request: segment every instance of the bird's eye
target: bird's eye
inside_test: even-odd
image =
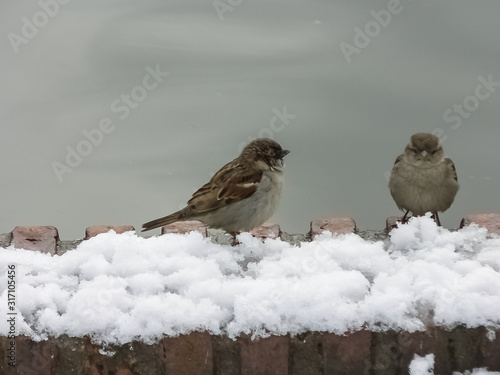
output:
[[[432,155],[433,155],[439,150],[435,149],[437,150],[432,151]]]

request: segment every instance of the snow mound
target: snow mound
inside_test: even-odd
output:
[[[424,329],[427,322],[451,328],[457,325],[500,327],[500,238],[488,236],[486,230],[473,226],[454,232],[436,226],[429,217],[420,217],[392,231],[387,243],[366,241],[354,234],[334,236],[326,232],[314,241],[295,246],[280,240],[267,239],[264,243],[247,233],[239,235],[240,245],[233,247],[213,243],[196,232],[184,235],[170,234],[145,239],[130,232],[119,235],[113,232],[102,234],[81,243],[76,249],[59,257],[15,248],[0,249],[0,278],[7,281],[8,265],[16,265],[16,292],[17,332],[38,340],[60,335],[78,336],[89,335],[96,342],[121,344],[136,340],[152,343],[164,335],[173,336],[199,330],[235,337],[241,333],[263,336],[310,331],[324,331],[338,333],[365,328],[373,330],[400,329],[411,332]],[[0,335],[6,335],[10,326],[4,318],[0,323]],[[7,301],[7,283],[1,282],[0,289],[3,301]],[[0,306],[0,314],[6,317],[8,305],[4,302]]]
[[[416,354],[409,366],[409,375],[425,375],[434,374],[434,363],[435,361],[434,354],[429,354],[424,357],[417,356]]]
[[[434,354],[429,354],[424,357],[422,357],[415,355],[412,361],[409,366],[409,375],[429,375],[434,374],[434,367],[435,359]],[[484,368],[476,368],[471,371],[466,371],[463,373],[457,372],[453,372],[453,375],[500,375],[500,372],[491,372]]]

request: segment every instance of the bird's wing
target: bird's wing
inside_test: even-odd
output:
[[[394,163],[393,170],[396,169],[399,165],[399,164],[403,159],[404,155],[402,154],[400,154],[396,159]]]
[[[217,209],[242,200],[251,196],[257,189],[258,184],[262,178],[262,171],[251,170],[234,160],[221,168],[212,178],[209,182],[196,191],[188,202],[188,206],[192,213],[201,213]]]
[[[449,157],[446,157],[445,156],[444,161],[448,168],[449,172],[449,173],[453,179],[458,182],[458,178],[456,170],[454,163]]]

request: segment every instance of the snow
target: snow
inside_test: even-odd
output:
[[[484,368],[477,368],[470,371],[466,371],[463,373],[457,372],[453,372],[453,375],[500,375],[500,372],[491,372]]]
[[[259,240],[246,233],[239,235],[240,245],[233,247],[213,243],[196,232],[143,238],[131,232],[120,234],[109,232],[82,242],[76,249],[58,257],[11,247],[0,250],[0,279],[7,280],[7,265],[16,264],[16,290],[17,332],[38,340],[60,335],[78,336],[89,335],[95,342],[123,344],[137,339],[150,344],[166,334],[173,336],[199,330],[235,337],[241,333],[263,336],[310,331],[325,331],[339,333],[366,328],[374,330],[401,329],[411,332],[424,329],[428,323],[451,328],[459,324],[469,327],[486,326],[493,329],[500,327],[500,239],[473,225],[454,232],[436,226],[429,217],[420,217],[392,231],[390,241],[369,243],[355,234],[343,235],[322,234],[313,241],[295,246],[277,239]],[[7,316],[7,282],[1,282],[0,289],[3,301],[0,305],[0,316]],[[5,336],[9,328],[5,318],[0,323],[0,334]]]
[[[424,357],[420,357],[419,355],[415,355],[412,361],[409,366],[409,375],[427,375],[434,374],[434,367],[435,359],[434,354],[429,354]],[[470,371],[466,371],[463,373],[457,372],[453,372],[453,375],[500,375],[500,372],[491,372],[484,368],[477,368]]]
[[[410,364],[409,369],[409,375],[425,375],[434,374],[434,363],[435,361],[434,354],[429,354],[424,357],[419,357],[421,356],[416,355]]]

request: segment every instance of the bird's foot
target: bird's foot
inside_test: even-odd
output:
[[[407,215],[411,212],[408,210],[407,210],[403,217],[401,221],[402,224],[406,224],[409,220],[412,217]]]
[[[237,238],[236,236],[241,232],[229,232],[229,233],[231,236],[232,237],[231,246],[236,246],[240,244],[240,243]]]
[[[437,226],[442,226],[437,212],[433,212],[432,216],[430,217],[436,222]]]

